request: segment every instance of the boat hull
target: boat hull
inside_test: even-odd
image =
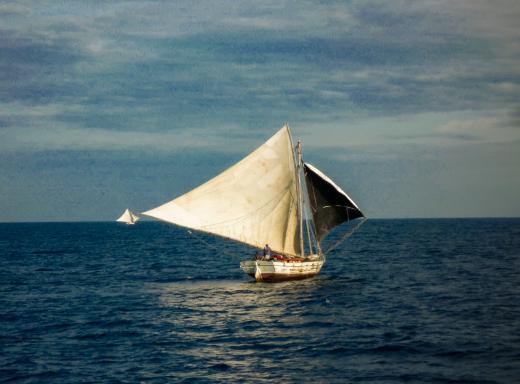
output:
[[[314,276],[319,273],[323,265],[324,261],[323,259],[316,259],[318,260],[300,261],[288,261],[266,260],[252,260],[242,261],[240,264],[242,270],[249,275],[259,281],[272,282],[303,279]]]

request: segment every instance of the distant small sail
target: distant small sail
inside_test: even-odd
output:
[[[129,210],[130,209],[126,209],[122,215],[117,219],[117,222],[120,222],[125,223],[131,225],[136,223],[140,218]]]

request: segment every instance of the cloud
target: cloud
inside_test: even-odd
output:
[[[122,150],[171,151],[186,148],[200,149],[211,145],[209,138],[223,142],[206,130],[186,130],[182,132],[144,132],[89,128],[78,128],[67,126],[46,127],[39,125],[24,127],[17,127],[11,130],[4,129],[2,133],[4,137],[0,145],[0,149],[5,152],[68,150],[111,150],[118,151]]]
[[[291,2],[272,2],[253,8],[243,2],[156,3],[152,2],[101,2],[96,7],[80,4],[69,7],[55,3],[42,6],[32,3],[30,18],[19,13],[15,22],[7,23],[3,33],[3,100],[19,100],[30,106],[64,101],[81,106],[73,113],[54,116],[60,122],[84,122],[84,127],[121,130],[170,130],[189,126],[239,124],[250,127],[277,125],[295,115],[302,121],[344,120],[366,112],[380,116],[429,111],[446,112],[471,109],[513,108],[520,78],[514,46],[502,42],[514,32],[513,28],[485,26],[503,19],[508,26],[519,8],[512,3],[508,15],[480,2],[450,4],[394,2],[333,2],[326,4],[306,2],[296,8]],[[485,16],[477,21],[466,16],[485,11]]]
[[[508,118],[506,124],[506,126],[511,127],[518,129],[520,129],[520,106],[508,112]]]
[[[104,129],[97,124],[99,116],[92,120],[92,126],[88,126],[85,121],[77,122],[77,116],[81,116],[84,112],[81,106],[61,104],[42,105],[28,110],[26,106],[20,103],[4,104],[0,112],[0,151],[7,153],[16,153],[20,154],[47,151],[137,151],[141,153],[176,152],[189,148],[194,151],[210,149],[214,152],[240,153],[240,147],[247,146],[252,149],[267,138],[255,131],[245,132],[241,126],[229,124],[225,127],[215,126],[197,126],[181,130],[148,130],[126,129],[122,126],[115,130],[113,126]],[[68,120],[62,117],[69,116]],[[224,137],[223,132],[227,133]]]
[[[30,9],[22,4],[16,3],[5,2],[5,3],[0,4],[0,17],[9,17],[18,16],[31,11],[30,10]]]
[[[72,41],[61,38],[48,39],[33,33],[21,34],[6,30],[0,30],[1,37],[0,42],[0,96],[3,101],[24,101],[33,104],[49,103],[63,98],[80,96],[83,85],[75,81],[72,75],[74,65],[84,58],[82,51],[76,47]]]

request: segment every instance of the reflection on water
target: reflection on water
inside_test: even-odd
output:
[[[327,331],[327,325],[334,324],[334,311],[330,310],[333,300],[327,298],[323,292],[323,286],[331,283],[325,278],[316,277],[312,279],[274,284],[262,284],[246,281],[212,281],[154,284],[149,288],[157,293],[161,305],[168,309],[168,315],[162,314],[158,321],[168,323],[170,327],[169,337],[173,338],[182,345],[182,354],[185,361],[199,362],[211,371],[211,367],[220,371],[217,376],[225,376],[231,372],[235,380],[237,374],[244,379],[251,379],[283,377],[294,369],[305,370],[308,365],[303,355],[296,352],[315,347],[323,343],[322,338]],[[279,365],[281,360],[290,362],[290,366],[286,369],[271,370]]]

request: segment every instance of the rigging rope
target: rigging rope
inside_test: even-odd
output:
[[[351,236],[366,222],[367,218],[365,216],[356,226],[349,231],[344,234],[340,239],[325,251],[324,254],[326,255],[335,249],[342,243]]]
[[[236,259],[241,260],[240,256],[231,253],[208,242],[204,240],[200,237],[190,230],[187,230],[188,234],[189,234],[194,238],[206,246],[215,250],[222,254],[224,254],[231,257],[232,258]]]
[[[208,242],[204,240],[200,237],[196,235],[193,231],[187,229],[187,233],[200,242],[208,247],[217,251],[222,254],[224,254],[234,259],[241,260],[241,257],[233,253],[231,253]],[[366,222],[367,218],[365,217],[353,228],[349,231],[344,234],[339,240],[326,250],[323,254],[325,256],[335,249],[342,243],[351,236]]]

